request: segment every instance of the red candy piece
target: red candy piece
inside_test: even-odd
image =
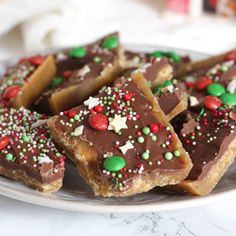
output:
[[[212,81],[210,78],[206,77],[202,76],[204,77],[201,77],[196,81],[195,86],[196,89],[201,91],[202,90],[203,90],[209,85],[213,82]]]
[[[6,89],[3,95],[3,99],[8,100],[12,99],[14,97],[20,92],[21,89],[22,88],[16,85],[13,85],[13,86],[6,88]]]
[[[102,131],[107,129],[108,125],[108,121],[107,117],[103,114],[97,113],[98,114],[91,115],[89,118],[89,123],[92,128],[96,130]]]
[[[212,96],[208,95],[210,96],[206,96],[204,100],[204,105],[207,109],[211,110],[215,110],[221,106],[222,104],[221,100],[219,98]]]
[[[0,150],[3,150],[9,143],[10,139],[6,136],[4,138],[3,136],[0,140]]]
[[[45,57],[39,55],[31,57],[27,60],[34,65],[38,65],[42,64],[45,59]]]
[[[132,96],[131,94],[125,94],[124,96],[124,100],[127,101],[131,100]]]
[[[64,78],[68,79],[70,76],[71,78],[71,76],[73,72],[69,70],[65,71],[62,73],[62,74]]]
[[[94,107],[94,110],[97,112],[101,112],[103,108],[101,105],[98,105]]]
[[[156,124],[150,124],[150,131],[153,133],[155,133],[159,131],[159,126]]]
[[[236,50],[234,51],[233,51],[227,54],[225,58],[225,61],[233,60],[236,61]]]
[[[185,84],[187,88],[191,88],[195,85],[191,82],[186,82]]]
[[[77,112],[73,110],[69,111],[68,110],[68,114],[69,118],[73,118],[76,114]]]

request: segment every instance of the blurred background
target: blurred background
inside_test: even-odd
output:
[[[116,30],[120,31],[123,43],[132,44],[139,44],[156,45],[186,49],[213,54],[236,47],[236,0],[56,0],[42,0],[38,1],[26,0],[0,0],[0,59],[7,58],[15,54],[55,47],[64,47],[82,44],[93,40],[105,34]]]

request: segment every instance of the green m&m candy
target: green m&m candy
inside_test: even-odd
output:
[[[59,86],[64,80],[64,78],[62,77],[58,77],[54,78],[51,82],[49,86],[51,88],[55,88]]]
[[[101,47],[102,45],[102,48],[111,49],[116,48],[118,45],[118,40],[117,36],[113,35],[110,36],[103,40]]]
[[[220,98],[222,102],[224,105],[228,105],[235,106],[236,104],[236,94],[226,93],[224,93]]]
[[[155,86],[153,90],[152,91],[154,95],[156,93],[160,90],[158,89],[164,88],[173,84],[172,83],[170,80],[166,80],[165,82],[161,84],[156,86],[156,88]]]
[[[164,56],[164,53],[161,51],[155,51],[151,53],[150,56],[152,57],[159,58]]]
[[[87,52],[87,51],[86,47],[74,47],[76,48],[72,48],[70,51],[70,56],[73,57],[78,58],[82,58],[86,56]]]
[[[174,52],[170,51],[168,52],[167,53],[166,51],[165,56],[171,59],[176,62],[177,62],[181,61],[181,57],[177,54]]]
[[[107,158],[106,158],[103,164],[104,168],[108,171],[113,171],[111,172],[115,171],[115,172],[120,170],[125,167],[126,163],[123,157],[119,156],[111,156]]]
[[[225,89],[224,86],[220,85],[222,84],[217,83],[214,83],[210,84],[207,88],[208,95],[209,94],[213,96],[219,97],[223,94],[225,93]]]

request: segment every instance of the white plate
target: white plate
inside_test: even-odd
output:
[[[84,212],[108,213],[129,212],[147,212],[151,211],[153,212],[183,208],[204,204],[228,197],[236,196],[236,163],[234,163],[221,180],[212,193],[207,196],[201,197],[195,197],[187,195],[172,195],[157,192],[157,190],[153,190],[147,193],[139,194],[135,196],[123,198],[102,198],[94,197],[91,191],[81,178],[78,175],[75,168],[71,162],[66,163],[66,170],[63,187],[59,192],[51,194],[44,194],[31,189],[21,184],[0,176],[0,194],[22,201],[34,204],[53,208]],[[145,46],[128,46],[128,48],[139,51],[152,51],[163,47]],[[206,56],[206,55],[193,52],[188,52],[180,50],[174,50],[182,54],[189,54],[195,59],[200,59]]]

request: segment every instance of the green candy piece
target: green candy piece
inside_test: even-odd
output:
[[[87,51],[86,47],[76,47],[71,49],[69,54],[70,54],[71,57],[80,58],[82,58],[86,56],[87,52]]]
[[[64,80],[64,78],[62,77],[55,77],[51,82],[49,86],[51,88],[55,88],[59,86]]]
[[[180,151],[179,150],[175,150],[174,152],[174,156],[179,157],[180,155]]]
[[[13,155],[11,153],[7,153],[9,154],[6,154],[5,158],[7,158],[5,159],[9,161],[13,160]]]
[[[166,152],[164,156],[166,160],[171,160],[173,158],[173,154],[170,152]]]
[[[170,52],[166,52],[165,55],[167,57],[172,59],[176,62],[177,62],[181,61],[181,57],[177,54],[175,52],[169,51]]]
[[[124,159],[125,158],[123,158],[119,156],[113,156],[106,158],[103,164],[104,168],[108,171],[110,171],[115,172],[120,170],[125,167],[126,163]]]
[[[101,62],[101,58],[97,56],[96,55],[93,59],[94,62],[97,63]]]
[[[207,88],[208,95],[209,94],[213,96],[219,97],[223,94],[225,93],[225,89],[221,84],[217,83],[214,83],[210,84]]]
[[[150,128],[146,127],[145,126],[142,130],[142,133],[146,135],[148,135],[150,132]]]
[[[140,143],[144,143],[144,139],[141,135],[139,138],[138,136],[138,142]]]
[[[24,135],[22,138],[23,141],[26,142],[30,142],[30,138],[28,136]]]
[[[150,56],[152,57],[159,58],[164,56],[164,53],[161,51],[155,51],[151,53]]]
[[[80,115],[78,114],[77,113],[74,117],[74,120],[77,121],[80,119]]]
[[[220,98],[222,102],[224,105],[228,105],[235,106],[236,104],[236,94],[224,93]]]
[[[149,153],[145,152],[142,154],[142,159],[144,160],[148,160],[149,158]]]
[[[117,36],[113,35],[111,36],[110,36],[105,39],[104,40],[102,43],[102,48],[111,49],[118,47],[118,40]]]
[[[160,90],[158,89],[164,88],[173,84],[172,83],[170,80],[166,80],[165,82],[161,84],[156,86],[156,88],[155,86],[153,90],[152,91],[154,95],[156,93]]]

